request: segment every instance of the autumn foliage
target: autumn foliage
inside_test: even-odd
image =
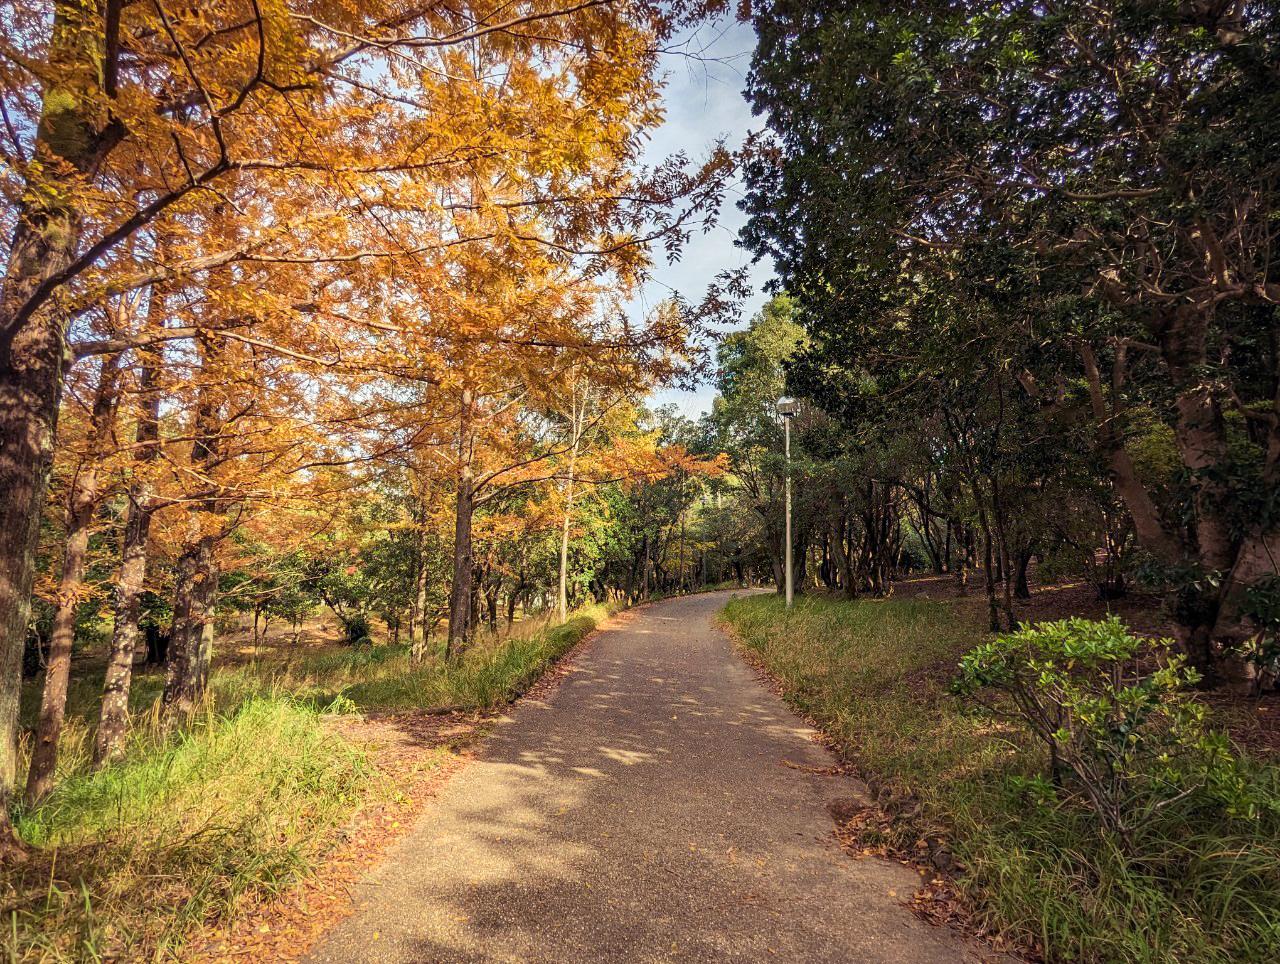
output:
[[[132,667],[144,652],[167,665],[162,713],[177,726],[202,702],[221,616],[230,608],[260,619],[298,619],[303,597],[328,603],[357,642],[375,613],[423,659],[432,629],[443,625],[450,649],[465,647],[482,615],[493,621],[499,585],[512,613],[547,591],[534,543],[576,533],[573,490],[662,477],[683,461],[662,450],[635,401],[688,367],[689,317],[670,306],[641,319],[626,307],[658,246],[674,254],[689,231],[714,214],[727,155],[641,164],[645,132],[661,121],[658,52],[665,39],[707,5],[654,6],[634,0],[408,3],[320,0],[125,3],[117,0],[0,3],[0,182],[7,261],[0,304],[0,775],[5,802],[18,775],[17,712],[24,649],[45,662],[47,682],[27,796],[35,801],[50,789],[77,620],[89,609],[100,614],[108,667],[94,753],[100,765],[119,755],[129,728]]]

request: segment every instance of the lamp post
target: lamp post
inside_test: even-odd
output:
[[[784,479],[785,499],[785,609],[790,610],[793,605],[793,556],[791,474],[790,451],[790,421],[798,411],[798,403],[793,400],[781,400],[778,405],[778,412],[783,418],[784,432],[785,475]]]

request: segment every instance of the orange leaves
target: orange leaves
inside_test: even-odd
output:
[[[123,6],[117,31],[90,5],[72,10],[103,63],[40,62],[50,48],[45,18],[17,19],[0,77],[21,131],[37,130],[46,80],[80,71],[79,107],[101,141],[92,160],[67,167],[43,155],[0,176],[12,222],[31,193],[54,192],[76,206],[83,255],[53,287],[74,319],[68,336],[82,364],[72,374],[56,471],[65,480],[83,457],[84,415],[75,411],[84,374],[110,353],[124,352],[118,432],[104,461],[113,495],[140,484],[156,502],[155,541],[165,554],[199,536],[236,537],[254,545],[295,546],[330,528],[352,494],[412,480],[428,507],[414,523],[448,535],[447,506],[461,460],[471,464],[493,537],[541,526],[559,496],[566,453],[555,414],[584,372],[605,401],[576,471],[584,483],[705,469],[683,455],[661,454],[617,413],[686,364],[687,317],[670,304],[639,325],[628,321],[623,306],[648,267],[652,241],[682,235],[681,201],[709,188],[709,177],[674,163],[648,173],[638,165],[645,131],[661,120],[656,55],[667,16],[639,5],[538,0],[409,5],[389,0],[164,0]],[[158,440],[136,440],[149,400],[159,397]],[[521,510],[506,516],[504,498],[522,492]]]
[[[692,455],[681,443],[664,447],[659,454],[662,463],[671,471],[681,471],[691,476],[699,476],[707,478],[719,478],[729,471],[728,456],[724,453],[718,453],[710,458],[703,458]]]

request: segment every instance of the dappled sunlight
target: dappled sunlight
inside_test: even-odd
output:
[[[606,758],[624,766],[633,766],[637,764],[653,761],[653,754],[648,752],[609,747],[599,747],[598,752]]]
[[[656,618],[648,611],[625,629],[607,632],[564,680],[545,714],[516,712],[495,729],[477,760],[455,777],[387,867],[362,886],[366,908],[338,932],[316,961],[341,962],[377,938],[398,949],[389,960],[579,960],[587,947],[593,960],[749,959],[848,960],[875,927],[923,955],[910,960],[951,961],[950,953],[888,895],[913,883],[915,874],[898,865],[848,861],[833,844],[827,801],[857,793],[804,726],[759,686],[718,635],[691,623],[673,662],[671,640],[638,632]],[[670,671],[657,676],[646,671],[650,662],[667,662]],[[816,902],[829,912],[795,914]]]

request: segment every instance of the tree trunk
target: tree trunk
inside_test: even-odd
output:
[[[39,525],[47,488],[62,380],[61,324],[50,317],[44,317],[20,330],[9,347],[9,358],[0,358],[0,493],[0,571],[4,574],[0,581],[0,855],[7,848],[2,838],[10,835],[8,811],[17,765],[17,727],[23,655],[35,572]]]
[[[470,635],[472,614],[471,606],[473,569],[472,550],[472,524],[474,509],[472,450],[470,437],[471,389],[464,389],[461,396],[458,450],[457,489],[456,500],[453,580],[451,588],[448,636],[446,646],[446,657],[450,656],[467,641]]]
[[[26,193],[18,215],[0,295],[0,494],[0,692],[0,859],[18,846],[12,835],[8,809],[16,777],[18,716],[21,684],[21,666],[35,573],[39,526],[45,500],[64,376],[66,315],[51,298],[46,283],[71,265],[82,233],[82,219],[72,202],[84,194],[78,178],[91,175],[121,134],[115,125],[94,126],[106,120],[93,106],[101,84],[106,45],[103,11],[99,5],[60,0],[54,4],[47,63],[58,65],[46,87],[32,156],[41,171],[41,189]]]
[[[95,739],[94,761],[97,766],[117,757],[123,750],[128,721],[128,709],[133,663],[138,646],[141,596],[145,586],[149,533],[154,506],[150,467],[158,459],[161,349],[138,351],[141,367],[139,382],[140,403],[135,438],[137,444],[133,458],[133,477],[129,484],[114,602],[114,624],[104,683],[99,725]],[[163,291],[152,287],[147,304],[148,327],[163,320]],[[154,656],[150,632],[148,638],[148,661]],[[166,639],[164,646],[166,658],[168,646]]]
[[[990,477],[994,528],[998,555],[997,559],[1002,589],[1002,601],[1006,619],[1006,628],[1011,631],[1017,629],[1019,625],[1014,608],[1014,573],[1005,523],[1005,511],[998,476],[993,473]]]
[[[642,598],[647,599],[650,597],[651,587],[651,552],[650,539],[647,531],[643,537],[643,542],[642,587]]]
[[[214,631],[213,621],[218,579],[218,568],[214,555],[215,535],[202,535],[179,559],[174,611],[174,627],[162,701],[166,716],[173,723],[189,717],[202,700],[207,686]]]
[[[214,487],[192,512],[189,519],[191,530],[178,566],[179,577],[175,589],[174,622],[162,703],[169,726],[187,718],[203,699],[207,685],[214,633],[214,608],[216,604],[219,572],[214,550],[223,533],[209,531],[211,518],[222,509],[210,473],[220,454],[223,425],[220,400],[210,377],[222,352],[221,346],[199,337],[203,383],[198,391],[191,458],[194,476]]]
[[[999,616],[999,610],[996,593],[993,566],[994,568],[993,539],[985,517],[985,512],[979,512],[984,539],[984,585],[988,607],[989,627],[991,632],[999,632],[1002,628]]]
[[[500,585],[496,580],[487,587],[485,594],[485,601],[486,605],[488,626],[491,631],[496,631],[498,619],[498,598]]]
[[[114,603],[114,627],[104,682],[103,697],[94,753],[95,762],[101,765],[122,753],[127,728],[129,696],[133,664],[140,634],[140,604],[145,585],[150,524],[154,509],[147,467],[157,456],[159,393],[154,391],[155,368],[154,364],[144,367],[141,381],[145,392],[136,437],[140,447],[135,458],[135,477],[129,489]]]
[[[590,389],[583,388],[581,407],[579,409],[578,383],[575,379],[571,401],[570,423],[571,443],[565,494],[565,509],[562,528],[559,562],[559,593],[558,597],[561,623],[566,622],[568,614],[567,586],[568,582],[568,555],[572,515],[576,466],[586,415]]]
[[[1033,556],[1031,548],[1022,548],[1018,554],[1018,559],[1015,590],[1014,594],[1017,599],[1028,601],[1031,597],[1028,580],[1028,571],[1030,562]]]
[[[68,499],[64,557],[39,716],[35,733],[25,797],[28,806],[34,806],[51,788],[57,761],[57,748],[65,713],[76,613],[82,585],[91,525],[99,502],[98,487],[99,464],[110,442],[114,421],[120,355],[116,354],[104,359],[92,410],[88,452],[74,479]]]
[[[850,600],[857,599],[861,587],[855,558],[852,534],[848,518],[842,517],[835,541],[839,549],[839,555],[842,572],[843,589],[845,597]]]
[[[485,571],[481,566],[475,565],[472,570],[471,581],[471,592],[469,608],[469,626],[468,639],[473,639],[475,630],[480,624],[483,615],[481,611],[482,586],[485,576]]]
[[[413,609],[413,618],[410,630],[410,648],[412,661],[419,664],[427,657],[428,630],[426,616],[428,581],[425,553],[420,550],[417,571],[415,577],[415,587]],[[420,535],[420,543],[424,537]]]

